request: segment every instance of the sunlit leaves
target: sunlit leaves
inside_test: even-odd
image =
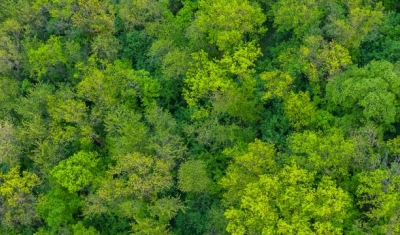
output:
[[[55,232],[62,227],[74,221],[73,215],[77,213],[79,209],[82,204],[81,198],[75,193],[71,193],[64,189],[56,186],[51,190],[44,195],[41,195],[38,202],[38,211],[41,216],[45,221],[54,233]]]
[[[399,204],[400,194],[398,189],[400,184],[400,170],[398,163],[394,163],[390,169],[384,170],[380,169],[370,172],[364,172],[359,175],[359,179],[360,183],[357,189],[358,205],[366,209],[366,215],[371,221],[369,225],[370,227],[375,233],[380,234],[396,233],[400,232],[399,220],[400,216]]]
[[[39,43],[37,48],[33,48],[29,50],[28,55],[31,66],[31,76],[37,78],[37,80],[41,80],[43,76],[47,74],[49,71],[53,71],[55,66],[56,68],[63,64],[65,64],[66,60],[62,48],[62,43],[59,37],[51,36],[46,43]]]
[[[296,133],[289,137],[289,144],[292,151],[297,154],[300,162],[304,162],[305,166],[309,168],[309,170],[323,172],[324,175],[328,175],[332,177],[341,177],[348,176],[355,153],[354,154],[355,147],[354,140],[350,139],[346,140],[340,130],[333,129],[325,134],[306,131],[302,133]],[[305,158],[301,157],[302,154],[306,154]]]
[[[312,102],[307,92],[303,92],[295,93],[291,92],[285,97],[284,104],[284,111],[288,118],[289,123],[293,126],[295,130],[300,130],[303,128],[309,127],[311,125],[315,122],[316,114],[316,110],[315,106]]]
[[[293,30],[295,35],[298,37],[300,37],[313,31],[317,30],[324,12],[320,5],[320,1],[314,0],[303,0],[299,1],[285,0],[279,0],[273,5],[274,25],[278,27],[278,31],[284,31]]]
[[[394,69],[391,63],[384,61],[378,62],[374,61],[363,68],[352,68],[346,72],[341,74],[330,81],[327,86],[327,97],[332,103],[336,105],[336,109],[342,111],[342,115],[356,115],[359,122],[371,121],[379,125],[393,123],[398,115],[396,101],[399,97],[400,81],[397,75],[394,73]]]
[[[254,121],[257,117],[257,103],[255,100],[255,88],[256,82],[253,76],[254,71],[255,61],[261,54],[260,49],[254,42],[251,42],[237,47],[233,53],[227,53],[219,60],[213,60],[208,58],[208,54],[203,51],[192,54],[193,62],[188,70],[185,80],[186,88],[184,91],[184,97],[190,107],[194,107],[197,112],[192,117],[208,116],[206,110],[212,106],[217,112],[229,114],[247,121]],[[248,110],[244,113],[242,110]]]
[[[170,172],[170,162],[157,159],[151,156],[147,156],[139,153],[133,153],[120,156],[115,156],[116,165],[111,168],[108,173],[109,175],[108,179],[104,181],[104,183],[98,193],[103,198],[107,200],[112,200],[116,197],[126,197],[133,196],[141,198],[152,198],[162,191],[167,189],[173,185],[172,176]]]
[[[282,100],[287,95],[289,91],[290,85],[292,85],[293,79],[290,75],[286,73],[281,71],[276,70],[274,71],[268,72],[264,72],[260,75],[261,79],[265,81],[267,90],[263,97],[263,99],[281,98]]]
[[[51,175],[55,178],[57,183],[66,188],[70,192],[75,192],[80,190],[84,187],[89,185],[93,181],[95,177],[95,169],[99,159],[96,159],[96,153],[90,152],[86,152],[82,151],[75,154],[67,159],[62,161],[51,171]]]
[[[368,3],[364,4],[363,1],[357,0],[352,0],[347,2],[347,10],[348,14],[346,17],[341,14],[331,14],[328,18],[330,22],[326,26],[328,35],[336,39],[339,43],[347,48],[352,49],[358,48],[361,42],[365,39],[366,35],[374,29],[377,25],[381,24],[384,16],[382,4],[379,2],[375,4]]]
[[[337,74],[341,72],[348,66],[352,64],[351,58],[348,50],[334,40],[328,43],[324,41],[322,37],[318,36],[310,36],[305,39],[305,44],[300,47],[300,57],[303,64],[303,69],[306,74],[311,82],[317,82],[320,80],[326,80]]]
[[[200,9],[197,13],[197,17],[195,21],[196,24],[202,32],[206,33],[210,42],[218,46],[221,51],[229,50],[233,46],[238,46],[246,34],[250,33],[254,34],[266,32],[266,30],[262,25],[266,19],[265,15],[262,13],[262,9],[254,3],[247,1],[241,1],[235,0],[227,2],[220,0],[215,1],[203,0],[200,3]]]
[[[229,155],[233,157],[233,163],[228,167],[226,175],[221,179],[220,183],[227,191],[224,196],[226,205],[235,205],[244,192],[243,190],[247,184],[252,183],[257,181],[259,176],[266,173],[274,173],[277,169],[275,150],[273,145],[264,143],[257,139],[254,143],[250,143],[247,149],[234,148],[225,150],[225,154]]]
[[[327,177],[323,177],[316,189],[313,186],[314,178],[314,174],[303,169],[293,166],[286,166],[276,175],[261,175],[259,181],[249,184],[245,187],[245,191],[241,199],[240,208],[231,208],[226,211],[225,215],[229,221],[227,230],[233,234],[339,234],[343,234],[343,229],[344,221],[347,217],[347,211],[350,207],[351,200],[348,194],[343,190],[335,185],[334,181]]]
[[[26,226],[30,226],[38,217],[35,207],[36,199],[32,192],[33,188],[40,183],[40,179],[36,174],[26,171],[20,172],[20,166],[13,167],[7,174],[0,173],[0,205],[1,203],[0,218],[1,224],[7,228],[15,229],[17,230],[20,225]]]

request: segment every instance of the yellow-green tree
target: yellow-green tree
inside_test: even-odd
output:
[[[0,216],[1,225],[12,231],[18,231],[25,226],[31,226],[36,223],[39,218],[36,209],[37,198],[33,195],[33,188],[39,185],[41,181],[36,174],[26,171],[20,172],[20,166],[12,167],[9,172],[4,174],[0,172],[0,201],[1,205]]]
[[[225,215],[228,220],[227,231],[235,235],[248,234],[343,234],[344,221],[348,218],[348,211],[351,207],[351,199],[347,192],[336,186],[335,182],[328,177],[324,176],[318,184],[314,188],[315,176],[313,173],[295,166],[286,166],[276,174],[266,174],[260,175],[258,181],[246,185],[242,194],[239,207],[232,207],[226,210]]]

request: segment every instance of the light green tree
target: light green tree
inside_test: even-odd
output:
[[[284,112],[287,116],[290,124],[294,127],[295,130],[301,130],[305,128],[310,127],[316,120],[316,107],[310,99],[308,92],[298,92],[300,93],[289,92],[289,94],[285,97],[284,102]]]
[[[334,105],[333,109],[337,111],[344,119],[353,124],[371,122],[378,126],[386,127],[395,121],[399,114],[397,106],[397,101],[399,96],[400,82],[398,76],[394,71],[394,67],[390,62],[384,61],[373,61],[362,68],[352,67],[347,71],[337,76],[328,83],[326,88],[327,94],[327,99]]]
[[[300,38],[305,35],[310,34],[317,30],[318,33],[318,28],[321,23],[324,12],[320,5],[322,1],[312,0],[303,0],[299,1],[285,0],[279,0],[272,5],[272,9],[271,13],[274,17],[274,25],[277,26],[278,31],[293,31],[296,37]]]
[[[332,129],[324,133],[306,131],[302,133],[295,133],[288,138],[289,146],[292,152],[299,155],[293,158],[298,160],[305,168],[312,171],[316,171],[336,179],[345,177],[349,177],[350,170],[352,169],[352,165],[355,160],[355,144],[353,139],[346,139],[343,133],[338,129]]]
[[[185,82],[184,97],[190,108],[195,110],[193,116],[195,118],[208,117],[210,107],[219,113],[226,113],[250,122],[258,119],[258,113],[255,90],[256,82],[255,78],[253,77],[255,61],[261,54],[260,49],[254,42],[250,42],[237,47],[233,53],[227,53],[219,60],[210,60],[206,52],[202,51],[192,54],[194,61],[189,68],[184,81]]]
[[[194,23],[196,24],[200,31],[206,34],[209,41],[217,46],[221,51],[225,51],[229,50],[233,47],[240,45],[245,36],[249,34],[255,35],[265,33],[266,29],[263,25],[266,18],[261,9],[256,3],[248,1],[241,1],[235,0],[227,2],[222,0],[217,0],[213,1],[207,0],[201,0],[199,3],[199,10],[196,14],[197,16]]]
[[[60,162],[50,173],[55,178],[57,183],[64,187],[70,192],[76,192],[89,185],[89,184],[96,179],[95,172],[98,161],[96,152],[89,152],[81,151],[66,159]]]
[[[231,206],[239,203],[244,193],[244,189],[247,185],[258,181],[260,175],[268,173],[274,173],[278,170],[278,166],[276,162],[277,158],[273,144],[264,143],[259,140],[255,140],[254,142],[249,144],[246,148],[235,147],[231,149],[226,149],[223,153],[233,158],[233,162],[229,165],[225,176],[221,179],[220,184],[227,190],[224,195],[224,199],[226,206]]]
[[[370,172],[363,172],[358,175],[359,184],[357,190],[358,206],[363,209],[366,216],[368,218],[366,228],[374,234],[395,234],[400,232],[400,207],[399,202],[400,194],[398,189],[400,185],[400,167],[398,163],[394,163],[390,169],[380,169]]]
[[[328,177],[323,177],[314,189],[315,174],[294,166],[285,166],[278,174],[272,175],[265,174],[260,176],[259,180],[245,186],[240,202],[240,207],[232,207],[226,210],[225,215],[228,220],[227,231],[235,235],[246,234],[343,234],[344,221],[348,218],[348,211],[351,206],[351,200],[349,195],[343,190],[335,185],[335,182]]]
[[[10,169],[10,171],[4,174],[0,172],[0,201],[1,205],[0,216],[1,225],[11,230],[18,231],[23,226],[32,226],[38,218],[38,215],[36,209],[36,203],[37,199],[33,193],[33,188],[42,182],[36,174],[26,171],[20,172],[20,166],[18,165]]]

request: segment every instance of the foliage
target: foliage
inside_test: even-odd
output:
[[[191,234],[399,234],[400,86],[400,4],[393,0],[230,0],[2,0],[0,4],[0,234]]]
[[[96,157],[97,153],[80,151],[69,158],[60,162],[51,172],[51,174],[61,186],[65,187],[70,193],[75,192],[80,190],[84,187],[88,186],[95,178],[94,171],[96,167],[98,160]]]

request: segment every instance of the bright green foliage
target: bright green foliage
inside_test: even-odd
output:
[[[88,122],[88,108],[84,102],[75,98],[75,94],[67,89],[65,89],[65,92],[58,92],[53,96],[48,96],[48,112],[53,121],[50,123],[51,129],[51,136],[54,142],[62,144],[79,141],[83,145],[90,146],[92,141],[89,137],[93,135],[93,130]]]
[[[272,173],[276,172],[277,168],[275,152],[273,145],[264,143],[257,139],[254,143],[250,143],[247,149],[241,149],[238,147],[225,150],[225,154],[232,156],[234,161],[233,163],[229,165],[226,175],[221,179],[220,183],[227,191],[224,195],[224,199],[227,206],[234,205],[239,202],[240,199],[244,193],[243,189],[250,183],[258,181],[260,175],[267,173]]]
[[[115,37],[110,33],[102,33],[104,34],[97,35],[94,39],[91,45],[92,50],[97,57],[106,59],[110,61],[112,61],[116,59],[118,53],[121,48],[121,47],[117,38]]]
[[[203,51],[193,54],[194,61],[186,74],[184,96],[190,107],[197,108],[197,112],[192,116],[197,117],[208,116],[206,109],[213,105],[217,112],[227,113],[235,117],[238,117],[247,121],[252,121],[256,119],[257,112],[255,100],[255,89],[256,81],[252,76],[253,72],[254,62],[261,53],[259,48],[252,42],[235,48],[235,51],[231,54],[225,54],[221,60],[210,60],[207,53]],[[245,113],[241,110],[247,110]],[[202,103],[206,105],[199,105]]]
[[[143,219],[139,219],[133,224],[132,225],[133,234],[144,235],[162,234],[169,235],[171,234],[168,230],[167,226],[164,224],[162,224],[157,221],[153,219],[147,218]]]
[[[369,218],[369,224],[366,226],[375,234],[396,234],[400,232],[400,225],[399,221],[400,209],[399,201],[400,197],[400,193],[398,189],[400,185],[400,180],[399,167],[398,163],[394,163],[391,169],[384,170],[378,169],[372,172],[364,172],[359,175],[359,179],[360,183],[357,189],[358,205],[362,208],[367,208],[366,216]]]
[[[310,127],[315,121],[316,115],[316,110],[314,105],[311,101],[309,96],[307,92],[303,92],[295,93],[291,92],[285,97],[284,104],[284,111],[285,115],[287,115],[289,122],[293,126],[295,130],[301,130],[304,128]]]
[[[210,186],[212,182],[208,176],[206,166],[203,161],[195,160],[190,160],[180,165],[180,168],[178,174],[179,183],[179,187],[181,191],[186,192],[199,193],[206,192]]]
[[[18,230],[21,226],[32,226],[38,218],[35,206],[36,202],[36,197],[32,193],[33,188],[40,183],[40,179],[36,174],[26,171],[20,172],[20,166],[12,167],[9,172],[5,174],[0,172],[0,206],[1,204],[0,216],[1,226],[6,228]]]
[[[309,34],[318,29],[323,15],[323,10],[320,6],[320,1],[316,0],[303,0],[299,1],[287,0],[278,0],[273,6],[272,14],[274,15],[274,25],[278,27],[278,31],[286,31],[293,30],[294,34],[298,37],[302,36],[305,34]]]
[[[158,193],[171,187],[173,183],[172,180],[172,176],[170,170],[171,163],[165,160],[159,160],[154,157],[145,155],[138,153],[134,153],[113,157],[117,164],[109,169],[108,174],[108,178],[104,180],[102,185],[98,192],[99,196],[107,201],[111,201],[120,197],[128,197],[132,196],[140,198],[149,199],[154,198]]]
[[[210,42],[218,46],[221,51],[225,51],[230,49],[234,46],[240,45],[245,35],[250,33],[252,34],[263,33],[267,30],[262,25],[266,19],[265,15],[262,13],[262,9],[254,3],[246,0],[244,1],[234,0],[230,1],[216,0],[201,0],[199,3],[199,10],[195,22],[200,31],[206,34]]]
[[[169,221],[176,216],[178,212],[184,210],[184,207],[182,203],[179,198],[167,197],[163,198],[160,198],[150,203],[146,203],[143,201],[126,201],[120,205],[119,205],[125,216],[134,219],[135,223],[131,223],[132,231],[136,234],[169,234]]]
[[[61,97],[49,96],[48,101],[48,112],[54,121],[62,122],[61,121],[80,125],[83,125],[86,118],[87,112],[87,108],[84,102],[77,100],[71,99],[70,95],[67,93],[58,95]]]
[[[77,224],[73,225],[72,226],[73,235],[100,235],[100,234],[94,227],[90,226],[89,227],[88,229],[84,226],[82,222],[78,222]]]
[[[29,50],[28,54],[29,60],[31,67],[31,71],[30,76],[40,81],[44,79],[42,78],[50,72],[54,73],[64,71],[59,67],[67,62],[66,61],[63,51],[62,44],[60,37],[53,37],[52,35],[46,43],[39,43],[37,48],[33,48]]]
[[[188,52],[186,50],[182,49],[174,49],[166,54],[162,61],[162,66],[163,74],[169,76],[167,77],[176,78],[181,77],[185,75],[189,66],[188,61],[190,60],[190,56]]]
[[[126,61],[115,61],[113,65],[92,57],[88,66],[83,66],[83,64],[79,64],[79,67],[82,72],[82,80],[77,86],[77,92],[79,96],[88,101],[96,103],[95,110],[95,114],[102,114],[115,106],[115,104],[126,104],[131,107],[138,107],[139,105],[136,99],[140,99],[141,103],[146,106],[154,105],[154,98],[158,97],[160,86],[156,80],[150,77],[148,72],[144,71],[134,71]],[[100,63],[102,66],[97,67],[96,63]]]
[[[115,19],[113,6],[108,1],[90,0],[86,1],[80,0],[36,0],[35,7],[39,9],[43,7],[50,15],[54,24],[59,27],[73,27],[76,33],[82,33],[91,35],[109,32],[114,30],[113,24]]]
[[[34,5],[36,8],[47,7],[48,7],[50,15],[54,18],[65,21],[69,20],[73,13],[73,8],[77,7],[76,6],[76,0],[36,0]]]
[[[149,207],[150,214],[153,218],[157,218],[161,223],[167,223],[173,218],[177,215],[178,211],[183,210],[184,210],[184,207],[182,203],[179,198],[162,198],[157,200],[154,204]]]
[[[221,124],[218,118],[214,112],[208,119],[204,120],[199,120],[191,125],[187,125],[184,127],[184,131],[189,138],[197,145],[195,146],[200,146],[212,149],[223,149],[222,146],[232,146],[239,142],[249,142],[253,140],[256,136],[254,129],[241,127],[234,123],[229,123]]]
[[[349,116],[348,118],[358,122],[364,123],[369,121],[381,125],[387,125],[393,123],[398,116],[397,101],[400,94],[400,79],[394,71],[394,67],[391,63],[384,61],[379,62],[374,61],[362,68],[352,68],[336,77],[329,82],[327,86],[327,98],[336,106],[335,108],[344,117]]]
[[[60,187],[56,186],[50,191],[46,194],[41,196],[38,202],[37,209],[39,213],[46,223],[51,229],[52,233],[56,232],[60,228],[74,221],[73,217],[78,211],[82,204],[82,201],[76,193],[71,193]]]
[[[265,81],[266,81],[266,86],[267,90],[263,97],[263,99],[279,98],[282,99],[288,94],[290,85],[292,84],[293,80],[290,75],[281,71],[277,70],[260,74],[260,78]]]
[[[334,41],[328,43],[324,41],[322,37],[318,36],[311,36],[306,38],[305,45],[300,46],[300,57],[303,64],[303,69],[305,73],[308,77],[311,82],[318,82],[323,78],[328,79],[333,76],[341,72],[348,66],[352,64],[351,58],[348,50],[341,45]]]
[[[326,27],[327,29],[327,34],[335,39],[339,43],[347,48],[352,49],[358,48],[361,42],[364,40],[368,33],[372,31],[377,25],[381,24],[384,16],[382,4],[380,2],[373,4],[359,0],[351,0],[346,3],[346,11],[341,10],[333,11],[329,18],[329,22]],[[344,14],[345,11],[348,15],[346,17]]]
[[[399,158],[400,154],[400,3],[393,0],[78,0],[0,0],[0,234],[14,235],[93,234],[209,235],[222,234],[400,234]]]
[[[327,177],[323,177],[315,189],[313,186],[314,180],[314,174],[294,166],[286,166],[276,175],[261,175],[258,181],[247,185],[240,201],[240,209],[233,208],[226,210],[225,215],[229,221],[227,231],[235,235],[246,234],[342,234],[344,221],[347,217],[348,210],[351,204],[349,195],[343,190],[335,185],[334,181]]]
[[[349,175],[349,171],[352,165],[355,153],[354,151],[355,145],[352,139],[345,139],[343,133],[337,129],[333,129],[324,134],[308,131],[301,133],[296,133],[289,137],[289,145],[294,154],[305,155],[304,157],[298,157],[298,161],[303,163],[305,167],[312,171],[322,172],[324,174],[335,178],[338,177],[344,177]]]
[[[51,175],[55,178],[57,183],[66,188],[70,193],[75,192],[80,190],[84,187],[87,186],[94,180],[95,176],[94,172],[97,164],[98,163],[97,154],[93,152],[87,152],[81,151],[66,159],[62,161],[51,171]]]

